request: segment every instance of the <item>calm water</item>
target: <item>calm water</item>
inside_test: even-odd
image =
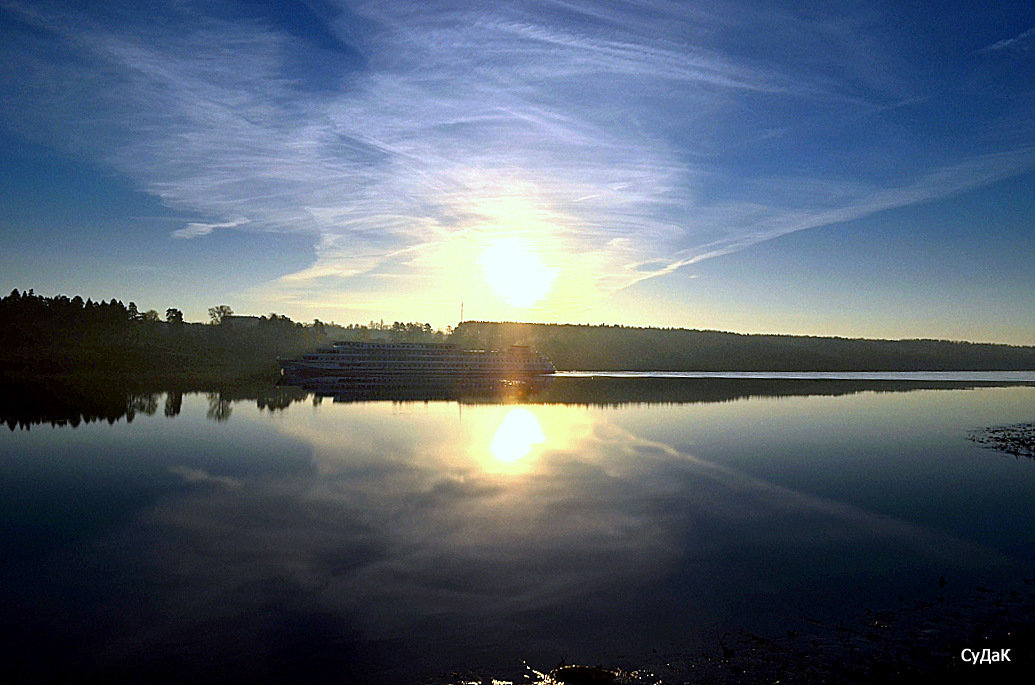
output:
[[[532,397],[337,402],[273,388],[219,394],[127,393],[111,389],[23,389],[6,393],[0,435],[0,627],[4,666],[22,676],[49,677],[87,673],[146,680],[154,675],[212,681],[228,675],[399,683],[464,670],[525,682],[523,661],[542,671],[564,661],[637,666],[656,650],[695,652],[740,629],[775,635],[809,620],[832,621],[936,593],[942,576],[954,587],[995,584],[1031,568],[1035,554],[1035,464],[979,447],[966,439],[970,428],[1035,420],[1035,387],[981,387],[981,379],[917,379],[561,377]]]

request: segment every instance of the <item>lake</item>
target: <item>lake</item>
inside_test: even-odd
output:
[[[64,679],[91,674],[123,680],[257,678],[374,683],[451,682],[453,672],[520,682],[563,661],[635,668],[660,654],[713,650],[726,633],[777,635],[937,596],[946,589],[1001,586],[1030,571],[1035,555],[1035,463],[982,447],[967,438],[973,429],[1035,420],[1035,375],[770,374],[624,375],[567,374],[534,392],[416,397],[358,396],[336,401],[289,388],[262,387],[210,393],[126,390],[105,386],[8,388],[0,410],[0,469],[2,637],[5,670],[22,679]]]

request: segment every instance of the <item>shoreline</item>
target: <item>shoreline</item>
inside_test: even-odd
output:
[[[931,599],[898,598],[896,607],[862,613],[833,623],[801,617],[807,628],[778,635],[763,635],[743,629],[716,637],[714,647],[695,651],[656,651],[652,658],[642,663],[558,665],[544,672],[527,665],[529,682],[538,685],[730,685],[742,683],[802,683],[828,685],[847,683],[917,683],[934,677],[938,683],[1006,682],[1035,672],[1035,574],[993,589],[980,585],[957,591],[941,578],[938,596]],[[424,685],[488,685],[513,682],[474,670],[420,681]],[[975,664],[963,661],[963,649],[979,655],[987,648],[990,653],[1006,649],[1009,660]]]
[[[999,682],[1005,671],[1014,674],[1035,672],[1035,576],[996,589],[978,585],[955,595],[944,586],[935,601],[899,599],[897,608],[868,612],[835,625],[804,618],[816,631],[789,632],[785,635],[770,637],[743,632],[719,645],[718,651],[684,658],[674,656],[649,667],[665,684],[686,683],[723,685],[736,682],[773,682],[842,683],[895,682],[910,683],[934,676],[941,682]],[[973,664],[964,662],[961,656],[963,649],[980,650],[1010,649],[1010,663]]]

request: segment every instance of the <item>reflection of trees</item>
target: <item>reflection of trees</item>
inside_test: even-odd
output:
[[[138,394],[130,394],[127,398],[127,413],[132,414],[139,412],[149,416],[153,415],[157,412],[159,393],[142,393]]]
[[[183,393],[179,391],[169,391],[166,396],[164,411],[164,415],[168,417],[178,416],[181,413]]]
[[[701,403],[726,402],[747,398],[805,396],[836,396],[867,392],[906,392],[911,390],[940,388],[949,389],[1002,385],[995,382],[916,381],[880,380],[784,379],[733,378],[582,377],[557,377],[532,401],[546,403],[606,406],[617,406],[630,403]]]
[[[867,381],[767,379],[556,377],[533,393],[512,387],[482,393],[471,389],[388,388],[381,391],[366,388],[349,395],[338,395],[335,400],[459,400],[465,402],[511,403],[516,402],[612,406],[628,403],[670,403],[725,402],[743,398],[849,394],[861,392],[897,392],[928,388],[957,388],[1003,385],[995,382],[956,383],[949,381]],[[128,392],[116,383],[83,379],[76,382],[0,383],[0,424],[27,429],[40,424],[72,427],[96,421],[132,421],[137,412],[154,415],[164,394],[164,416],[173,417],[181,414],[184,391],[148,392]],[[301,388],[248,385],[227,387],[206,394],[208,401],[207,419],[225,423],[231,416],[233,401],[255,401],[259,409],[279,411],[293,403],[310,400],[317,407],[323,398]]]
[[[68,384],[21,383],[0,385],[0,423],[5,423],[12,431],[16,427],[27,429],[34,425],[47,424],[54,426],[72,426],[104,420],[111,424],[127,416],[129,401],[125,392],[102,383],[86,384]]]
[[[302,401],[307,395],[297,387],[287,387],[273,387],[263,392],[259,392],[257,399],[257,406],[260,410],[264,409],[273,411],[276,410],[282,410],[290,406],[292,403]]]
[[[220,388],[217,395],[225,402],[254,401],[260,410],[280,411],[294,403],[304,401],[309,397],[309,393],[300,388],[292,386],[280,386],[265,384],[249,384],[251,385],[228,386]],[[212,394],[208,394],[211,406]]]
[[[160,391],[131,391],[119,383],[95,378],[81,378],[73,381],[44,381],[29,383],[0,383],[0,424],[7,424],[12,431],[17,427],[27,429],[40,424],[75,427],[81,424],[103,420],[112,424],[120,420],[132,421],[138,414],[155,415],[161,406],[166,417],[176,417],[182,413],[184,395],[195,391],[179,389]],[[207,419],[224,422],[230,418],[234,401],[255,401],[260,409],[281,410],[293,403],[308,400],[309,394],[299,388],[249,384],[242,386],[227,386],[216,392],[208,392]]]
[[[207,393],[208,404],[209,404],[206,414],[206,418],[219,422],[224,422],[228,421],[232,413],[232,402],[228,399],[224,399],[221,393]]]

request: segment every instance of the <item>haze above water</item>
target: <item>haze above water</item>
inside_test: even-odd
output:
[[[919,380],[659,379],[561,377],[526,401],[335,402],[307,396],[276,410],[264,402],[198,394],[138,398],[133,419],[0,432],[0,507],[3,513],[2,632],[8,663],[24,676],[100,673],[117,676],[214,679],[224,674],[398,683],[464,669],[511,680],[565,661],[635,666],[649,660],[654,650],[691,652],[714,647],[725,632],[783,633],[808,619],[834,621],[936,593],[943,576],[952,588],[1001,582],[1035,562],[1035,464],[982,448],[967,439],[969,429],[1033,420],[1035,386],[975,387],[938,378],[919,388]]]

